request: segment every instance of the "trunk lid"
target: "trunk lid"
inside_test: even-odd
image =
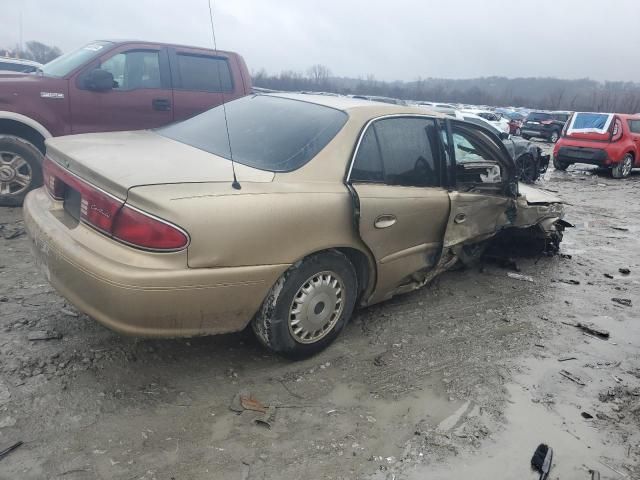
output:
[[[565,136],[571,139],[601,142],[611,142],[611,130],[615,121],[615,115],[607,113],[596,113],[578,112],[573,115],[567,127]]]
[[[128,190],[134,186],[186,183],[233,182],[232,164],[229,160],[159,135],[152,131],[137,131],[76,135],[53,138],[46,140],[48,157],[84,180],[121,199],[126,199]],[[260,170],[235,163],[236,173],[239,182],[271,182],[275,173]]]

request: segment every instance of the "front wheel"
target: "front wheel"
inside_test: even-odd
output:
[[[565,171],[569,166],[569,164],[558,160],[557,160],[554,155],[553,162],[554,167],[556,170]]]
[[[253,330],[260,341],[267,347],[277,353],[292,358],[303,358],[308,357],[324,349],[335,339],[351,317],[356,301],[358,285],[356,273],[353,266],[346,256],[337,251],[331,251],[311,256],[287,270],[272,288],[264,301],[261,309],[252,322]]]
[[[7,135],[0,135],[0,206],[20,206],[29,191],[42,185],[43,180],[41,167],[42,163],[42,154],[34,145],[18,137]]]
[[[634,161],[633,156],[629,153],[624,156],[621,162],[620,162],[612,168],[611,173],[614,178],[625,178],[629,176],[632,170]]]
[[[554,130],[551,134],[549,138],[549,141],[554,144],[559,140],[559,132]]]

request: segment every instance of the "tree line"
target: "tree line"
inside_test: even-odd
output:
[[[47,63],[61,55],[62,55],[62,51],[57,47],[48,45],[35,41],[28,41],[25,45],[26,48],[21,48],[19,45],[12,49],[0,49],[0,56],[30,60],[43,64]]]
[[[270,74],[264,69],[252,73],[254,87],[290,91],[320,91],[336,93],[391,97],[411,101],[424,101],[507,107],[511,106],[550,110],[589,111],[627,113],[640,113],[640,84],[632,82],[599,82],[588,79],[567,80],[554,78],[521,78],[489,77],[466,79],[419,78],[413,81],[396,81],[390,82],[377,80],[373,75],[357,78],[333,77],[329,68],[322,65],[314,65],[305,72],[283,71],[278,74]]]

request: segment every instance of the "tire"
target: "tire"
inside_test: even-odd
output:
[[[271,350],[288,358],[299,359],[311,356],[321,351],[334,341],[350,319],[355,306],[358,288],[358,282],[354,267],[346,256],[337,251],[329,251],[310,256],[287,270],[271,289],[264,301],[260,310],[252,322],[254,332],[261,343]]]
[[[531,137],[527,135],[522,135],[522,138],[526,140],[530,140]]]
[[[571,165],[568,163],[562,162],[556,159],[554,155],[553,162],[553,164],[555,169],[560,171],[564,171]]]
[[[33,144],[19,137],[7,135],[0,135],[0,206],[21,206],[26,195],[30,191],[41,186],[43,182],[42,169],[42,154]]]
[[[516,165],[518,170],[519,176],[519,180],[525,183],[529,184],[533,184],[537,180],[538,176],[538,167],[536,162],[531,155],[526,154],[520,156],[516,161]]]
[[[556,130],[554,130],[549,137],[548,141],[554,144],[558,141],[560,137],[560,133]]]
[[[483,241],[476,243],[462,246],[457,254],[460,263],[465,267],[470,267],[474,266],[479,263],[486,251],[489,245],[489,241]]]
[[[631,153],[627,153],[620,162],[611,169],[611,173],[613,177],[619,179],[623,178],[627,178],[630,174],[633,167],[634,161],[633,155]]]

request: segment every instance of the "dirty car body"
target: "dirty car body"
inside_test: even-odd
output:
[[[356,306],[370,305],[423,286],[435,276],[456,264],[469,246],[479,244],[510,228],[528,232],[557,245],[562,237],[563,208],[560,200],[532,189],[520,194],[514,161],[498,137],[483,128],[413,107],[383,104],[347,98],[298,94],[254,95],[227,103],[227,123],[221,106],[185,121],[152,131],[88,134],[47,140],[44,187],[29,194],[25,203],[25,223],[48,280],[74,305],[108,327],[126,334],[159,337],[191,336],[239,331],[251,323],[259,339],[273,350],[291,356],[308,356],[327,346],[339,334]],[[233,188],[232,151],[240,188]]]

